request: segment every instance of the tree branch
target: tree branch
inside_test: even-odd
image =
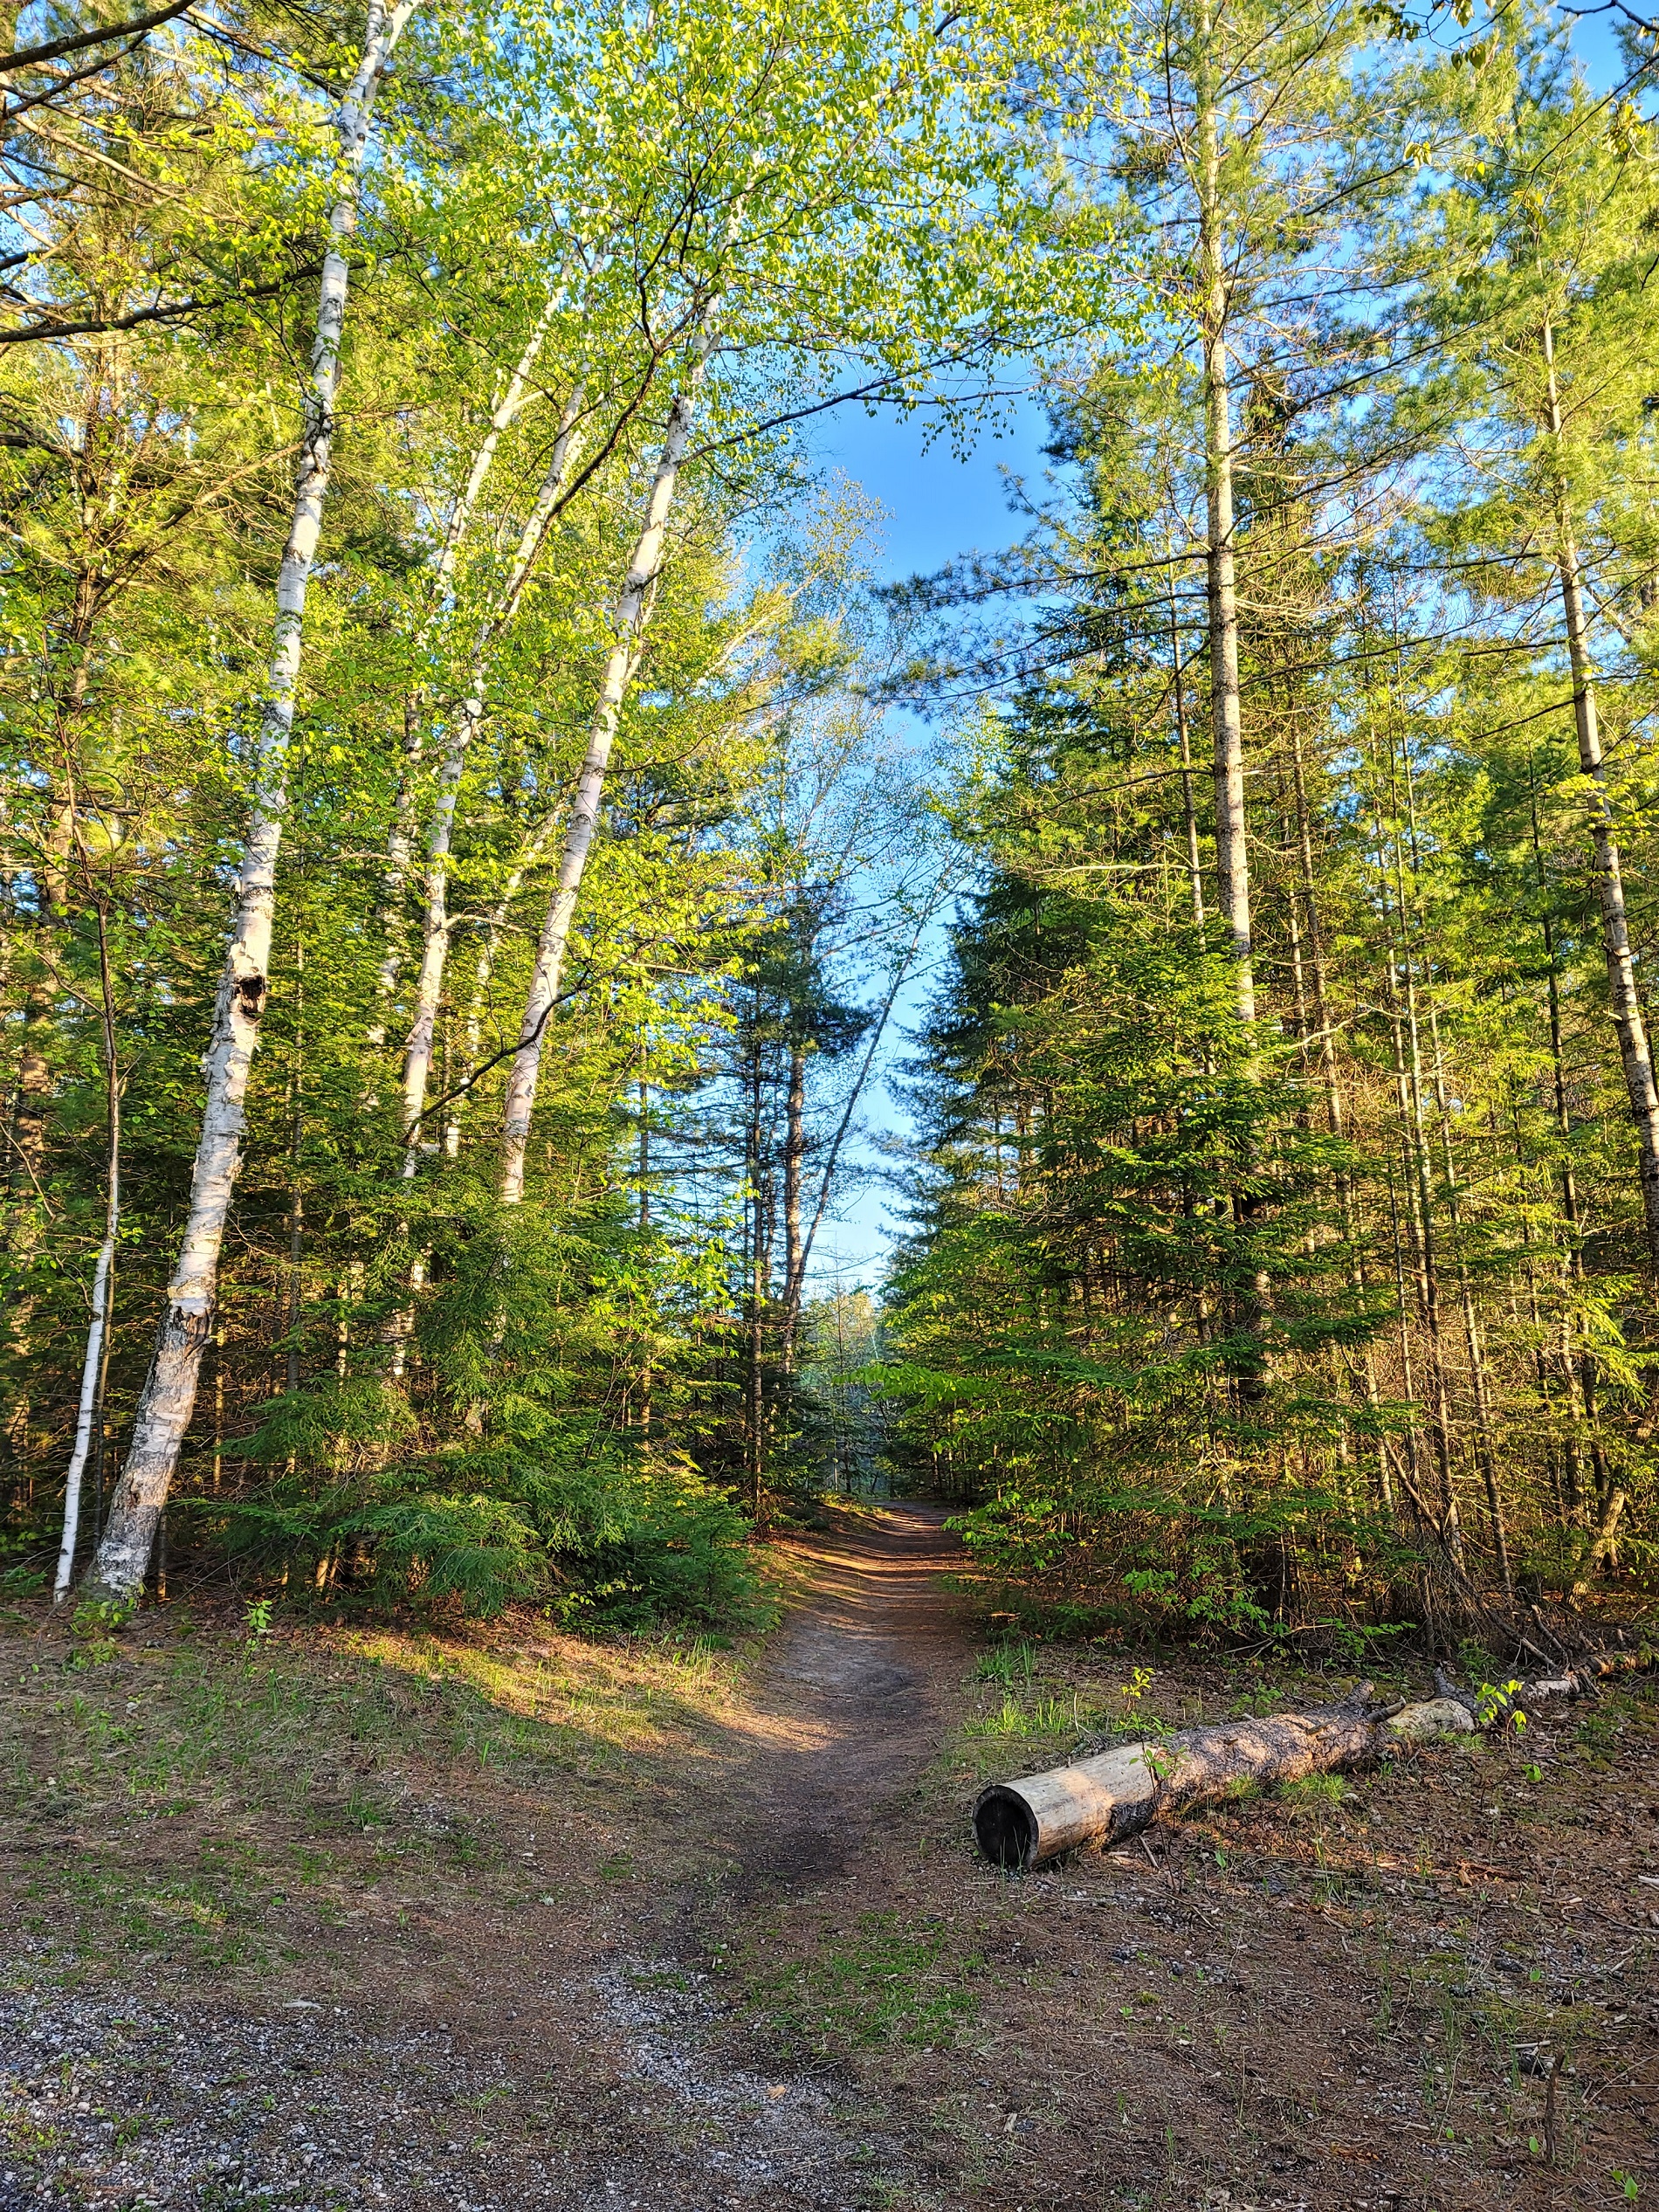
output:
[[[172,0],[172,3],[143,16],[106,26],[99,26],[31,47],[16,50],[0,59],[0,76],[9,75],[94,45],[115,42],[131,36],[141,35],[183,14],[192,0]]]

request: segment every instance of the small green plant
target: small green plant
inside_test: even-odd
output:
[[[1020,1737],[1034,1734],[1058,1734],[1071,1724],[1071,1710],[1058,1699],[1041,1699],[1029,1710],[1008,1694],[997,1712],[967,1726],[967,1733],[973,1735]]]
[[[1368,1625],[1333,1620],[1318,1624],[1328,1631],[1333,1654],[1347,1665],[1363,1669],[1386,1656],[1389,1640],[1412,1633],[1415,1623],[1386,1623]]]
[[[136,1600],[86,1600],[76,1606],[71,1618],[72,1633],[90,1642],[107,1639],[126,1624],[132,1617],[136,1607]]]
[[[1017,1681],[1030,1682],[1034,1670],[1034,1650],[1029,1641],[1002,1643],[981,1655],[975,1668],[976,1679],[997,1682],[1011,1691]]]
[[[1332,1774],[1315,1774],[1289,1781],[1281,1787],[1281,1798],[1297,1816],[1306,1817],[1339,1807],[1348,1795],[1347,1787],[1342,1776]]]
[[[1639,2184],[1636,2177],[1621,2169],[1614,2167],[1612,2171],[1612,2178],[1614,2183],[1620,2186],[1626,2202],[1635,2202],[1639,2195]]]
[[[248,1643],[256,1644],[269,1637],[272,1631],[273,1606],[271,1598],[263,1598],[249,1602],[245,1611],[245,1623]]]
[[[1119,1686],[1119,1694],[1124,1702],[1126,1711],[1132,1712],[1138,1709],[1154,1678],[1153,1670],[1138,1664],[1132,1671],[1130,1680]]]
[[[1525,1715],[1513,1706],[1513,1699],[1523,1685],[1518,1679],[1511,1678],[1500,1686],[1483,1680],[1477,1694],[1477,1724],[1482,1731],[1489,1729],[1502,1717],[1506,1726],[1512,1728],[1518,1735],[1526,1726]]]
[[[1522,1769],[1524,1779],[1531,1783],[1537,1783],[1542,1781],[1542,1768],[1535,1763],[1530,1763]]]

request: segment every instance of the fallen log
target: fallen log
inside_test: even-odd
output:
[[[1459,1691],[1438,1671],[1436,1697],[1401,1705],[1378,1705],[1367,1682],[1340,1704],[1301,1713],[1250,1719],[1182,1731],[1160,1739],[1119,1747],[1053,1770],[986,1788],[974,1804],[973,1820],[978,1849],[995,1866],[1026,1871],[1088,1843],[1107,1848],[1163,1819],[1251,1788],[1298,1780],[1318,1773],[1361,1770],[1403,1744],[1511,1725],[1529,1701],[1580,1693],[1597,1678],[1659,1655],[1600,1654],[1554,1678],[1476,1697]]]

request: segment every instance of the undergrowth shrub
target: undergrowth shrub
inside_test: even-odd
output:
[[[1068,1482],[1041,1489],[1009,1481],[950,1521],[972,1555],[976,1577],[1022,1630],[1057,1637],[1264,1647],[1294,1639],[1298,1652],[1334,1657],[1357,1667],[1376,1663],[1412,1623],[1384,1618],[1391,1595],[1417,1564],[1416,1554],[1393,1533],[1327,1496],[1288,1486],[1243,1509],[1183,1496],[1179,1488],[1125,1487],[1074,1471]]]
[[[769,1615],[742,1509],[675,1455],[643,1451],[584,1409],[554,1407],[522,1393],[497,1405],[486,1436],[423,1445],[422,1426],[400,1390],[379,1379],[330,1379],[274,1399],[240,1456],[281,1470],[224,1505],[194,1507],[233,1556],[293,1597],[381,1609],[440,1603],[485,1618],[515,1602],[545,1603],[572,1626],[629,1630],[676,1619],[717,1630],[748,1630]]]

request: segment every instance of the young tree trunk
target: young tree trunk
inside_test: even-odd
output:
[[[385,1048],[391,1011],[408,951],[410,934],[405,893],[413,848],[413,829],[419,774],[424,749],[422,696],[412,689],[403,701],[404,751],[382,876],[379,905],[382,955],[376,975],[372,1018],[364,1039],[371,1052],[377,1054]],[[379,1104],[379,1069],[372,1064],[364,1100],[371,1107]]]
[[[74,803],[72,785],[67,796],[56,796],[48,808],[48,829],[39,879],[33,934],[37,941],[36,965],[27,987],[6,1166],[10,1190],[2,1243],[15,1269],[22,1275],[40,1240],[51,1211],[45,1192],[48,1120],[53,1083],[50,1055],[55,1000],[52,962],[43,949],[48,938],[66,919],[65,867],[73,839]],[[8,1354],[16,1385],[5,1420],[5,1436],[20,1462],[27,1459],[32,1403],[30,1382],[36,1297],[27,1286],[11,1302],[4,1318]],[[85,591],[78,591],[75,641],[80,652],[76,681],[84,689],[85,670],[92,617],[82,612]]]
[[[499,603],[486,617],[474,651],[470,686],[440,764],[436,808],[427,842],[422,961],[403,1068],[404,1178],[414,1175],[422,1147],[422,1127],[450,936],[447,885],[459,784],[471,747],[484,719],[483,694],[492,651],[515,619],[547,533],[557,513],[583,396],[579,387],[565,407],[544,481],[524,525]]]
[[[485,1004],[500,941],[513,906],[530,871],[535,866],[562,817],[557,812],[546,816],[526,841],[494,906],[489,912],[476,961],[463,1034],[461,1074],[450,1099],[451,1112],[445,1136],[445,1149],[453,1157],[459,1147],[459,1106],[477,1079],[482,1058],[482,1035]]]
[[[1251,900],[1243,770],[1229,375],[1227,334],[1230,302],[1222,232],[1221,163],[1210,10],[1206,0],[1201,23],[1201,52],[1195,82],[1197,96],[1200,310],[1204,392],[1207,493],[1207,575],[1217,867],[1222,911],[1231,936],[1236,962],[1240,1019],[1249,1024],[1255,1017]]]
[[[300,1334],[304,1314],[303,1272],[305,1242],[305,1214],[302,1169],[305,1057],[304,939],[296,945],[295,1033],[289,1101],[289,1267],[285,1333],[286,1338],[286,1388],[291,1391],[299,1388],[302,1367]]]
[[[1614,1545],[1628,1500],[1623,1488],[1614,1488],[1608,1498],[1599,1528],[1579,1575],[1572,1586],[1570,1595],[1575,1599],[1584,1596]]]
[[[405,707],[405,763],[389,837],[380,900],[384,942],[375,989],[375,1014],[366,1040],[373,1050],[384,1047],[392,1003],[409,946],[403,900],[413,849],[411,833],[418,770],[424,747],[421,726],[422,698],[411,691]],[[542,348],[554,310],[550,300],[532,332],[489,422],[447,525],[430,584],[430,610],[421,633],[423,639],[451,585],[458,556],[500,440],[523,410],[529,395],[528,381]]]
[[[1430,1004],[1430,1030],[1434,1058],[1434,1082],[1448,1209],[1454,1234],[1459,1240],[1456,1264],[1474,1411],[1477,1456],[1487,1500],[1489,1523],[1504,1594],[1513,1595],[1513,1576],[1498,1471],[1484,1350],[1467,1261],[1461,1249],[1463,1225],[1460,1190],[1451,1134],[1451,1106],[1446,1082],[1437,1010]]]
[[[187,1221],[126,1462],[93,1572],[98,1586],[117,1601],[132,1600],[141,1589],[195,1401],[201,1364],[210,1332],[220,1252],[240,1157],[245,1093],[267,991],[278,858],[286,802],[286,770],[303,639],[306,599],[329,486],[342,334],[349,277],[348,243],[355,231],[372,107],[416,0],[370,0],[362,58],[338,110],[339,182],[330,214],[290,530],[279,575],[273,650],[259,740],[251,813],[237,888],[236,913],[205,1062],[207,1089]]]
[[[781,1365],[786,1376],[794,1373],[796,1333],[802,1298],[802,1174],[805,1155],[806,1051],[797,1040],[790,1049],[784,1149],[785,1297],[781,1333]]]
[[[1194,925],[1201,929],[1206,919],[1199,831],[1194,796],[1194,772],[1185,699],[1185,666],[1182,658],[1173,570],[1169,581],[1170,627],[1174,701],[1181,768],[1189,885]]]
[[[1659,1271],[1659,1094],[1634,969],[1620,854],[1607,791],[1574,531],[1564,486],[1557,493],[1558,566],[1574,693],[1574,716],[1580,770],[1590,784],[1591,822],[1610,1007],[1617,1037],[1638,1152],[1638,1170],[1649,1263]],[[1549,431],[1558,445],[1563,431],[1555,369],[1552,327],[1546,320],[1543,332]]]
[[[761,1098],[763,1085],[761,1037],[757,1007],[751,1064],[746,1146],[747,1177],[753,1224],[748,1295],[747,1420],[748,1467],[753,1509],[758,1516],[761,1511],[766,1465],[765,1440],[766,1407],[764,1362],[764,1325],[770,1286],[770,1268],[766,1218],[767,1174],[762,1168]]]
[[[63,1603],[72,1585],[79,1534],[82,1485],[96,1422],[102,1418],[102,1389],[112,1310],[114,1271],[121,1213],[120,1089],[106,910],[100,900],[96,908],[99,949],[105,1069],[107,1147],[106,1228],[95,1263],[89,1327],[83,1360],[75,1434],[66,1476],[62,1539],[53,1591],[54,1604]]]
[[[536,960],[506,1091],[499,1192],[503,1203],[516,1204],[522,1200],[526,1160],[546,1027],[559,993],[568,937],[585,867],[595,836],[612,747],[664,559],[667,526],[699,398],[715,341],[712,300],[699,318],[686,380],[673,403],[644,520],[616,607],[611,645],[568,823],[557,885],[539,941]]]
[[[949,876],[942,875],[916,908],[912,936],[890,975],[888,989],[871,1032],[869,1043],[836,1128],[823,1153],[813,1216],[799,1245],[795,1269],[787,1293],[797,1312],[812,1251],[826,1213],[840,1156],[900,993],[930,922],[949,892]],[[999,1126],[998,1161],[999,1192],[1002,1189],[1002,1164]]]

